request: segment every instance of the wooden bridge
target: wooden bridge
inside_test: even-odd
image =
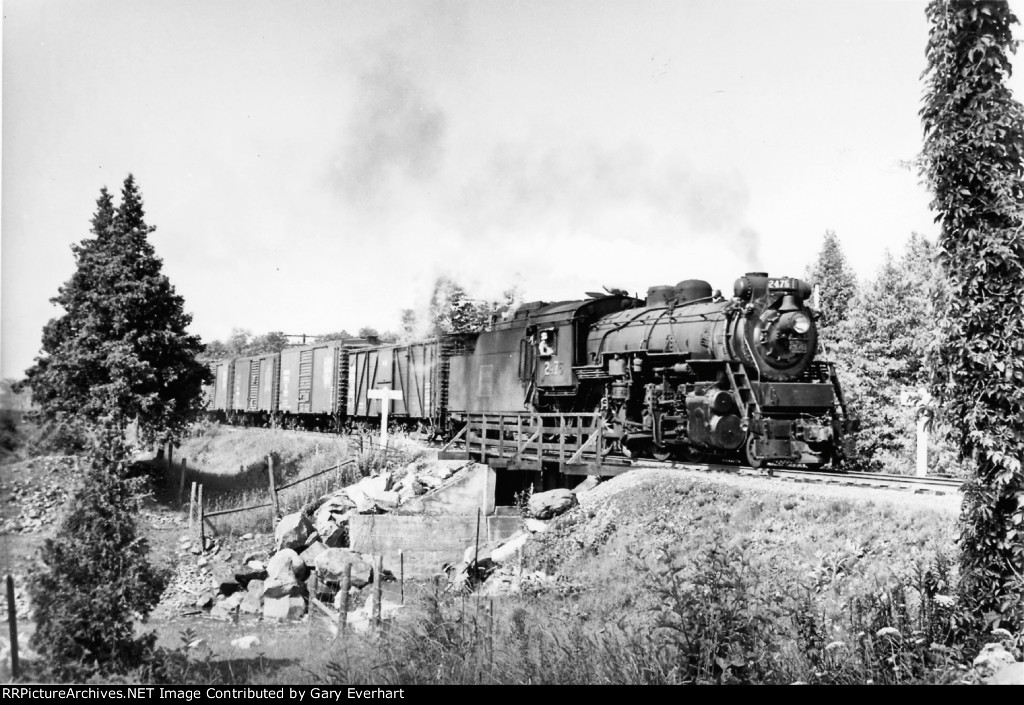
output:
[[[475,459],[499,470],[541,471],[547,468],[569,475],[594,475],[607,476],[620,474],[630,468],[630,460],[620,457],[608,457],[599,451],[604,447],[604,425],[598,413],[467,413],[465,427],[439,452],[439,459]],[[451,448],[460,441],[464,449],[457,451]]]

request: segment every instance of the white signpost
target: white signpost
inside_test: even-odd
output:
[[[932,398],[928,391],[924,388],[917,390],[906,390],[901,393],[901,405],[917,407],[917,422],[916,475],[924,478],[927,474],[927,461],[928,429],[933,411],[931,407]]]
[[[367,392],[367,399],[381,399],[381,423],[380,444],[382,448],[386,448],[388,437],[388,417],[392,400],[402,400],[403,396],[401,392],[386,388],[371,390]]]

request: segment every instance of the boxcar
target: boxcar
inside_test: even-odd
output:
[[[443,412],[441,348],[438,340],[424,342],[349,350],[347,397],[346,406],[348,415],[357,419],[378,418],[381,413],[382,400],[369,398],[367,394],[370,390],[386,388],[401,392],[403,398],[392,401],[389,414],[396,419],[419,419],[440,428]]]

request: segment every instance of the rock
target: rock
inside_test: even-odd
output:
[[[301,557],[293,549],[281,549],[270,560],[267,565],[266,571],[269,579],[278,578],[286,573],[290,573],[293,577],[298,578],[300,574],[305,573],[305,564]]]
[[[216,592],[208,591],[201,594],[195,602],[195,607],[202,609],[209,609],[214,603]]]
[[[528,503],[528,509],[532,517],[538,519],[549,519],[563,513],[578,503],[576,496],[572,491],[565,489],[556,489],[545,492],[533,494]]]
[[[270,578],[264,583],[263,594],[264,598],[297,597],[301,596],[303,589],[301,584],[292,576],[285,575],[279,578]]]
[[[249,636],[240,637],[231,641],[231,646],[243,650],[247,650],[259,645],[260,641],[258,637],[254,635],[247,635]]]
[[[990,679],[985,682],[990,685],[1024,685],[1024,662],[1014,662],[1016,663],[1002,665]]]
[[[350,585],[362,588],[372,580],[372,566],[362,559],[360,555],[348,549],[342,548],[329,548],[319,554],[315,560],[315,567],[321,580],[338,583],[342,580],[347,563],[352,565]]]
[[[284,596],[282,597],[265,597],[263,609],[263,619],[268,620],[282,621],[289,620],[300,620],[305,613],[305,599],[295,596]]]
[[[572,492],[577,495],[588,491],[596,487],[599,483],[598,477],[590,476],[573,488]]]
[[[286,516],[279,521],[275,531],[275,545],[277,550],[286,549],[300,549],[305,546],[307,540],[314,529],[306,515],[300,511]]]
[[[232,620],[236,612],[244,597],[245,593],[237,592],[214,604],[210,612],[210,616],[214,618],[226,620]]]
[[[240,536],[241,541],[242,540],[250,540],[254,537],[252,533],[246,533]]]
[[[504,563],[515,557],[530,538],[529,533],[525,533],[515,536],[501,546],[492,551],[490,557],[496,563]]]
[[[538,519],[530,518],[526,518],[524,521],[524,526],[526,530],[532,533],[541,533],[546,532],[549,526],[547,522]]]
[[[1015,659],[1012,653],[1006,650],[1002,644],[998,643],[988,643],[982,649],[973,662],[973,666],[979,673],[983,677],[988,677],[993,675],[1006,665],[1015,663]]]
[[[214,589],[220,593],[226,595],[231,595],[241,589],[241,585],[237,579],[234,571],[226,565],[219,563],[212,567],[211,575],[211,579]]]
[[[489,563],[491,558],[491,552],[501,544],[497,542],[479,545],[479,551],[474,543],[464,550],[463,562],[470,565],[475,559],[480,564]]]
[[[307,568],[313,569],[315,566],[315,558],[328,548],[323,543],[318,541],[305,549],[301,554],[301,558]]]
[[[267,578],[264,584],[263,593],[265,597],[279,598],[301,595],[302,589],[300,582],[305,579],[308,569],[298,554],[293,549],[281,549],[271,558],[267,566]]]
[[[260,582],[268,578],[268,574],[265,568],[257,561],[252,561],[251,564],[245,564],[236,568],[234,572],[234,576],[238,584],[245,589],[249,589],[249,585],[254,581]]]
[[[260,580],[252,580],[249,584],[249,588],[239,606],[239,612],[242,614],[259,615],[261,611],[261,602],[265,587],[264,581]]]

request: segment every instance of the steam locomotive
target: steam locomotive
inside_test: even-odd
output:
[[[210,411],[230,420],[268,424],[302,424],[335,428],[349,421],[379,418],[382,401],[368,398],[368,391],[385,387],[400,392],[402,398],[388,402],[390,418],[417,422],[442,435],[452,435],[473,413],[590,412],[602,418],[604,453],[740,460],[754,467],[783,460],[815,468],[842,461],[852,424],[833,365],[815,359],[818,346],[814,314],[807,304],[812,287],[797,279],[750,272],[736,280],[733,298],[726,299],[703,280],[685,280],[674,286],[652,286],[643,300],[618,291],[588,294],[588,299],[555,303],[533,302],[494,317],[487,329],[403,345],[380,345],[371,340],[351,340],[288,348],[278,354],[215,362],[216,383],[207,391]]]

